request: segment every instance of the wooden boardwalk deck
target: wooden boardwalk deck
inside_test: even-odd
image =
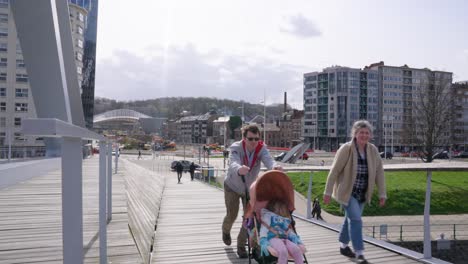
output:
[[[238,259],[234,247],[224,245],[221,239],[221,224],[224,213],[224,200],[222,191],[199,182],[189,180],[189,174],[184,174],[181,184],[177,184],[175,174],[160,169],[158,174],[166,175],[167,179],[158,219],[151,263],[165,264],[177,263],[249,263],[247,259]],[[61,188],[60,171],[51,171],[45,175],[39,176],[7,188],[0,190],[0,264],[27,263],[62,263],[61,200]],[[108,226],[108,255],[109,263],[143,263],[128,227],[127,198],[123,176],[135,173],[134,169],[125,168],[123,161],[118,174],[113,175],[113,219]],[[97,193],[98,183],[98,157],[85,160],[83,167],[84,177],[83,190],[85,263],[99,263],[99,254]],[[338,254],[337,232],[297,219],[297,229],[308,249],[307,256],[310,263],[352,263],[350,260]],[[408,258],[366,243],[366,255],[371,263],[392,263],[401,264],[418,262]],[[146,168],[151,169],[151,161],[133,161]],[[240,222],[238,220],[232,231],[234,245]]]
[[[191,263],[248,263],[247,259],[238,259],[236,254],[235,241],[240,225],[240,218],[236,223],[231,234],[233,238],[233,243],[230,247],[224,245],[221,238],[221,223],[225,213],[223,192],[217,189],[196,181],[190,181],[188,174],[184,174],[181,184],[177,184],[174,174],[167,180],[158,221],[152,259],[152,263],[162,264]],[[352,263],[351,260],[339,254],[338,250],[337,233],[319,226],[297,219],[297,231],[305,243],[308,250],[306,255],[310,263]],[[397,264],[418,263],[417,261],[366,243],[366,256],[371,263],[393,263]]]
[[[7,188],[0,190],[0,264],[27,263],[63,263],[62,250],[61,207],[61,171],[52,171],[42,176],[38,176],[26,181]],[[141,263],[138,251],[128,230],[128,223],[126,197],[123,175],[127,172],[123,169],[117,174],[113,174],[113,218],[108,227],[108,257],[109,263]],[[98,156],[84,161],[83,166],[83,207],[84,215],[83,219],[85,256],[85,263],[99,263],[98,214]]]

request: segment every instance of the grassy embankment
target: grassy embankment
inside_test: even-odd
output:
[[[424,211],[424,207],[426,184],[426,172],[400,172],[386,172],[387,195],[388,199],[385,207],[381,208],[378,205],[378,194],[374,193],[371,205],[366,205],[364,213],[365,216],[402,215],[422,215]],[[468,172],[462,171],[457,172],[432,172],[431,215],[440,214],[468,214],[468,205],[467,201],[468,193]],[[328,205],[323,204],[322,198],[328,172],[317,172],[313,174],[313,183],[312,198],[319,196],[322,208],[328,212],[337,215],[343,215],[340,211],[339,204],[334,201]],[[308,180],[310,173],[288,173],[295,187],[295,189],[307,197]]]

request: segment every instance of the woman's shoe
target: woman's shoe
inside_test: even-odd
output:
[[[354,258],[356,257],[355,253],[351,250],[349,246],[348,246],[344,248],[340,248],[340,252],[341,254],[350,258]]]

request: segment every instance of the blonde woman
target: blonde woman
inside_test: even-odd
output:
[[[323,198],[325,204],[330,204],[331,197],[343,206],[345,213],[344,221],[339,235],[340,247],[340,253],[345,256],[352,258],[356,258],[357,263],[366,264],[368,263],[364,256],[364,247],[362,231],[362,220],[361,218],[365,203],[370,203],[372,194],[376,184],[378,188],[379,198],[379,205],[384,207],[386,199],[386,192],[384,172],[381,158],[376,147],[368,141],[372,138],[373,127],[367,120],[359,120],[354,123],[351,132],[351,136],[352,140],[342,145],[337,152],[328,176]],[[348,245],[351,240],[355,253],[350,249]]]

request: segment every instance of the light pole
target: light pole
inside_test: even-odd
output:
[[[386,125],[385,120],[386,122],[387,116],[384,116],[383,120],[384,132],[384,157],[386,160],[386,146],[387,140]]]
[[[267,124],[266,119],[266,93],[264,88],[264,98],[263,102],[264,106],[263,125],[263,140],[266,145],[266,122]]]
[[[394,138],[393,136],[394,134],[394,124],[393,119],[394,121],[394,116],[391,116],[391,153],[393,156],[394,150],[394,140],[393,142]]]
[[[244,123],[244,103],[242,100],[242,105],[243,106],[237,107],[242,109],[242,114],[241,112],[242,117],[241,115],[242,127]]]

